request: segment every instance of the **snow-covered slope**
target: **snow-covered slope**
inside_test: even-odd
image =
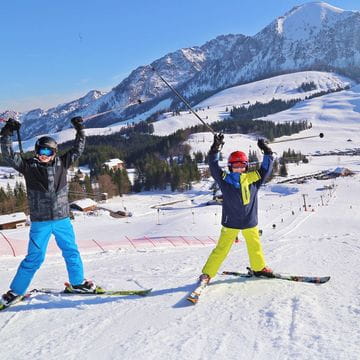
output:
[[[116,251],[82,253],[87,276],[110,289],[152,287],[152,293],[146,298],[127,297],[109,298],[95,297],[39,295],[0,314],[1,356],[4,360],[30,358],[39,360],[52,359],[137,359],[141,360],[164,359],[177,360],[182,358],[220,360],[277,359],[358,360],[360,308],[360,284],[356,271],[360,249],[359,240],[360,227],[357,215],[360,209],[360,189],[359,174],[352,178],[337,179],[333,190],[327,190],[324,185],[331,185],[332,181],[311,181],[306,184],[279,185],[269,184],[259,193],[260,227],[263,231],[262,240],[268,264],[279,271],[295,274],[330,275],[331,279],[326,285],[316,285],[259,279],[241,280],[219,275],[214,279],[196,307],[185,303],[184,297],[191,290],[213,246],[165,247],[146,247],[142,249],[120,249]],[[124,203],[129,210],[136,209],[133,219],[111,219],[103,215],[76,217],[74,224],[79,243],[88,239],[116,239],[123,235],[136,236],[206,235],[218,237],[220,206],[201,206],[210,197],[209,183],[205,182],[195,186],[193,191],[181,195],[193,201],[162,208],[160,225],[157,225],[156,212],[151,206],[180,195],[148,193],[118,199],[119,204]],[[49,255],[30,287],[60,287],[67,278],[63,261],[60,255]],[[240,238],[240,243],[235,245],[220,270],[244,270],[248,263],[244,241]],[[6,291],[21,259],[2,255],[0,265],[0,288]],[[335,156],[315,160],[304,166],[303,171],[336,166],[339,158]],[[360,157],[347,158],[347,167],[360,172]],[[6,235],[26,240],[28,229],[5,232]],[[303,193],[314,211],[302,211]]]
[[[292,40],[296,41],[309,39],[311,36],[316,35],[321,31],[323,26],[330,27],[334,26],[338,20],[346,19],[349,14],[350,13],[341,9],[325,3],[314,2],[298,6],[294,8],[283,16],[276,19],[275,24],[277,25],[275,28],[279,34],[284,36],[288,40]]]
[[[201,109],[198,113],[203,120],[208,123],[215,122],[227,118],[233,106],[245,106],[259,102],[266,103],[274,99],[290,100],[293,99],[303,99],[321,91],[333,91],[337,89],[353,85],[352,81],[336,74],[329,73],[310,71],[283,75],[230,88],[222,91],[214,95],[194,106],[195,109]],[[154,123],[155,134],[160,135],[167,135],[181,128],[184,128],[200,124],[199,120],[191,113],[184,111],[180,115],[174,116],[170,113],[165,114],[165,118]],[[305,92],[300,88],[303,83],[315,83],[316,89]],[[297,121],[305,119],[299,113],[297,117],[293,117],[290,121]],[[337,94],[332,95],[336,98]],[[341,112],[341,106],[338,111]]]

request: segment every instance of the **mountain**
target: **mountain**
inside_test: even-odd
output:
[[[184,48],[156,60],[149,65],[138,67],[125,79],[106,94],[94,90],[82,98],[46,111],[38,109],[17,116],[23,121],[22,134],[25,139],[43,133],[53,133],[70,126],[69,119],[75,115],[87,116],[112,110],[116,110],[87,121],[87,127],[102,127],[123,121],[135,121],[144,120],[155,112],[173,108],[178,105],[178,101],[153,71],[152,67],[194,104],[226,88],[281,74],[310,70],[337,72],[356,80],[360,79],[360,12],[342,10],[321,1],[298,6],[276,19],[254,36],[234,35],[222,35],[198,47]]]
[[[236,86],[220,91],[197,104],[194,110],[209,124],[223,120],[229,116],[229,112],[233,106],[237,107],[256,104],[256,102],[267,103],[274,99],[286,101],[298,99],[304,100],[308,98],[316,97],[312,106],[308,106],[311,100],[303,101],[289,110],[267,116],[263,119],[276,122],[304,120],[308,120],[317,127],[326,126],[321,131],[328,132],[328,122],[340,124],[348,129],[350,133],[354,131],[360,120],[360,87],[348,78],[332,73],[313,71],[304,71],[295,73],[279,75],[274,77]],[[199,125],[199,121],[190,111],[170,112],[164,112],[153,124],[155,136],[167,136],[178,130]],[[107,136],[117,133],[127,125],[119,122],[108,127],[86,129],[87,136]],[[59,144],[73,140],[75,132],[73,128],[60,131],[52,135]],[[25,151],[33,150],[37,137],[33,137],[22,142]],[[315,96],[320,93],[330,93],[326,96]],[[341,148],[340,144],[336,144],[335,148]],[[341,89],[349,89],[342,92]]]
[[[278,74],[309,70],[334,71],[353,78],[359,81],[360,67],[360,12],[346,11],[334,7],[322,2],[308,3],[294,8],[283,16],[279,17],[253,37],[244,38],[235,45],[230,53],[230,57],[223,59],[219,62],[215,62],[198,74],[182,89],[184,94],[190,97],[203,92],[210,91],[273,76]]]
[[[131,118],[135,115],[144,113],[153,108],[163,99],[169,96],[169,91],[166,86],[152,70],[154,66],[172,86],[179,86],[194,77],[196,73],[202,70],[206,64],[215,59],[221,57],[223,53],[229,50],[237,39],[244,35],[228,35],[219,37],[207,43],[202,47],[185,48],[169,54],[155,61],[149,65],[138,67],[128,77],[106,94],[95,90],[90,92],[82,98],[69,103],[60,105],[47,111],[36,109],[23,114],[15,113],[10,114],[19,118],[24,125],[21,130],[23,138],[27,139],[42,133],[53,133],[70,126],[69,121],[73,115],[87,116],[108,111],[114,109],[118,110],[104,116],[87,121],[87,127],[102,127],[123,119]],[[159,109],[170,107],[171,102],[167,101],[165,105]],[[9,117],[7,112],[0,115],[0,117]],[[137,104],[139,99],[143,101],[141,105]]]

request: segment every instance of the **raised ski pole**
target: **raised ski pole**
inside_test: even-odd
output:
[[[16,131],[17,132],[18,144],[19,150],[21,155],[23,155],[23,151],[22,144],[21,140],[20,131],[18,128]]]
[[[195,115],[198,120],[200,120],[200,122],[210,130],[213,135],[216,135],[216,132],[212,129],[210,125],[205,122],[192,108],[190,104],[186,101],[178,91],[171,85],[158,73],[154,67],[152,67],[152,69],[154,72],[173,92],[187,107],[191,112],[194,116]]]
[[[312,138],[316,138],[318,137],[323,138],[325,134],[321,133],[318,135],[308,136],[302,137],[291,139],[286,140],[282,140],[271,142],[271,144],[286,142],[299,140]]]
[[[116,111],[121,109],[121,107],[120,107],[113,109],[109,110],[99,113],[87,116],[88,117],[83,117],[83,121],[86,121],[97,117],[108,113]],[[142,100],[140,99],[137,100],[138,104],[142,104]]]

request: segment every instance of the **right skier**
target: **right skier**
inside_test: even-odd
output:
[[[240,230],[245,239],[251,268],[255,276],[262,276],[273,277],[273,272],[266,264],[260,240],[258,225],[258,207],[257,194],[260,187],[265,181],[272,171],[273,161],[272,151],[263,139],[259,139],[257,143],[259,147],[264,153],[263,161],[259,170],[247,172],[248,168],[248,157],[243,151],[236,151],[231,153],[228,159],[228,164],[229,172],[223,171],[218,164],[219,156],[219,152],[224,142],[224,138],[223,134],[216,134],[212,145],[209,152],[209,165],[211,174],[218,184],[223,194],[222,217],[222,224],[221,235],[215,248],[211,253],[203,269],[200,278],[201,283],[207,283],[215,276],[222,263],[228,254]]]

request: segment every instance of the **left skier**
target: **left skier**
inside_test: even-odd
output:
[[[49,136],[40,137],[35,144],[35,158],[25,159],[13,151],[11,138],[14,131],[19,131],[21,124],[17,120],[9,119],[1,130],[0,135],[2,157],[14,168],[24,175],[27,189],[27,194],[31,223],[28,248],[28,253],[19,266],[16,274],[10,285],[10,290],[0,297],[0,304],[8,306],[22,298],[26,291],[33,277],[45,259],[45,255],[50,236],[54,234],[57,245],[61,250],[65,261],[70,283],[74,292],[95,292],[96,286],[92,281],[84,279],[83,263],[76,243],[74,231],[69,216],[68,188],[67,179],[67,170],[73,162],[79,158],[85,148],[85,133],[82,117],[73,117],[71,122],[76,130],[76,135],[74,147],[59,157],[57,153],[58,148],[55,140]]]

